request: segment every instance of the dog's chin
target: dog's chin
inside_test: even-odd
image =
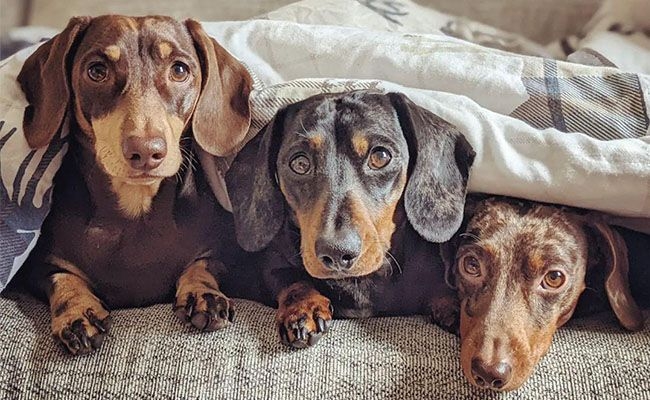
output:
[[[140,186],[140,185],[147,186],[155,184],[159,182],[168,176],[162,176],[150,174],[141,174],[137,175],[133,175],[124,177],[112,177],[115,179],[129,185]]]
[[[326,268],[323,264],[319,263],[314,264],[306,262],[304,263],[305,269],[310,276],[317,279],[326,280],[338,280],[360,278],[370,275],[378,271],[383,267],[382,263],[373,264],[371,268],[366,265],[360,266],[355,264],[348,271],[336,271]]]
[[[104,168],[112,181],[134,186],[148,186],[160,183],[163,179],[171,177],[175,175],[178,169],[168,168],[162,166],[147,172],[133,169],[129,167],[124,166],[121,168],[117,168],[117,170],[113,171],[109,168]]]
[[[99,166],[108,176],[113,183],[118,183],[133,186],[148,186],[160,184],[163,179],[171,177],[177,174],[181,167],[182,161],[181,157],[172,152],[160,165],[153,169],[148,171],[144,171],[132,168],[125,160],[111,154],[107,156],[98,156],[97,161]]]

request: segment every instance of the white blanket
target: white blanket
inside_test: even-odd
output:
[[[540,59],[490,49],[438,34],[400,33],[422,20],[402,22],[398,29],[374,17],[356,3],[339,0],[316,1],[308,0],[270,14],[269,18],[288,19],[293,21],[263,20],[226,23],[204,23],[205,29],[248,66],[257,78],[252,100],[255,122],[251,135],[269,120],[278,107],[316,93],[363,88],[405,92],[416,102],[459,127],[478,153],[469,184],[470,191],[500,194],[600,210],[623,216],[650,218],[650,131],[648,124],[650,97],[650,77],[622,72],[613,68],[594,67]]]

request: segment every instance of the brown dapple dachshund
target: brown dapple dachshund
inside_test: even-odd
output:
[[[225,178],[232,203],[238,240],[244,249],[259,252],[259,263],[263,276],[264,301],[278,306],[276,322],[281,340],[294,348],[314,345],[327,330],[332,317],[366,317],[384,315],[431,313],[435,322],[453,331],[457,317],[453,303],[456,295],[444,283],[444,269],[437,243],[449,239],[461,225],[468,175],[475,153],[458,129],[400,94],[357,91],[348,93],[318,95],[281,109],[272,120],[237,156]]]
[[[24,130],[28,143],[35,148],[45,145],[58,134],[67,115],[70,121],[69,151],[56,177],[52,209],[31,260],[25,268],[28,284],[50,300],[52,333],[72,354],[86,353],[100,346],[110,326],[109,308],[140,306],[174,299],[176,313],[182,320],[202,330],[215,330],[227,325],[233,314],[231,301],[221,293],[215,275],[236,247],[231,216],[217,204],[196,161],[196,145],[214,155],[226,155],[244,138],[250,123],[248,100],[252,80],[244,67],[204,32],[199,23],[189,20],[182,23],[167,17],[104,16],[72,18],[64,31],[38,48],[27,60],[18,78],[29,103],[24,115]]]
[[[650,271],[646,263],[650,256],[650,239],[645,235],[628,233],[638,263],[629,270],[627,246],[621,235],[606,223],[603,216],[592,212],[501,197],[468,199],[468,223],[455,238],[444,246],[445,258],[450,260],[449,282],[458,288],[460,304],[461,366],[464,374],[473,385],[506,392],[520,387],[532,373],[536,364],[548,350],[556,330],[570,319],[576,309],[582,314],[606,309],[608,302],[623,327],[631,331],[642,330],[644,320],[630,289],[628,274],[630,270],[630,282],[635,282],[636,299],[649,299]],[[636,244],[645,237],[645,244]]]

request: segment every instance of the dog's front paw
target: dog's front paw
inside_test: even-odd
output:
[[[70,305],[64,304],[60,305],[58,309],[55,309],[52,318],[52,331],[53,335],[72,355],[85,354],[99,348],[103,343],[112,324],[112,320],[107,310],[98,303],[92,305],[81,302],[78,304]]]
[[[279,308],[276,315],[276,322],[281,341],[285,344],[295,348],[305,348],[316,344],[324,334],[328,332],[333,315],[333,310],[330,300],[314,289],[304,284],[299,283],[291,286],[283,291],[279,297]]]
[[[175,315],[184,323],[202,331],[214,331],[224,328],[234,321],[234,313],[233,302],[220,291],[216,279],[208,270],[208,261],[201,258],[186,269],[178,280],[176,296],[173,307]]]
[[[230,324],[234,319],[234,310],[232,301],[219,291],[207,287],[202,289],[198,288],[193,291],[178,294],[174,304],[174,311],[177,317],[187,325],[193,326],[197,329],[203,331],[215,331],[223,328]]]
[[[448,296],[449,297],[441,297],[433,300],[430,305],[431,316],[432,322],[436,324],[446,331],[458,336],[460,335],[460,306],[457,298]]]

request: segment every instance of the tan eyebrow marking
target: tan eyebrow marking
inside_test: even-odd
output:
[[[169,57],[172,52],[173,49],[170,43],[166,42],[162,42],[158,44],[159,55],[160,55],[162,59],[165,59]]]
[[[366,137],[359,133],[355,133],[352,138],[352,144],[353,148],[357,154],[361,157],[363,157],[368,153],[369,143]]]
[[[309,138],[310,141],[313,147],[317,149],[322,147],[324,140],[323,136],[319,134],[317,134],[310,137]]]
[[[116,45],[110,45],[104,49],[104,53],[111,61],[116,62],[120,59],[121,53],[121,52],[120,48]]]
[[[529,258],[529,265],[531,269],[537,273],[539,273],[543,271],[546,265],[545,261],[539,252],[534,252]]]

